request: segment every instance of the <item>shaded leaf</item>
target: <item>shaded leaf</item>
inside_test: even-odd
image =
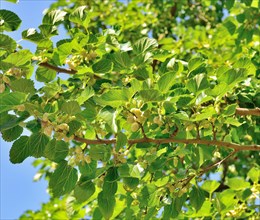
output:
[[[81,203],[87,201],[95,192],[95,186],[93,182],[89,181],[84,181],[86,182],[78,183],[76,186],[74,190],[74,195],[78,202]]]
[[[127,137],[124,133],[120,132],[119,131],[117,135],[116,150],[118,151],[122,148],[127,144]]]
[[[22,163],[25,159],[31,155],[31,147],[29,143],[29,137],[25,136],[22,136],[14,142],[10,150],[9,157],[10,155],[10,161],[15,164],[18,163]]]
[[[195,209],[197,211],[201,208],[205,200],[205,197],[202,190],[196,187],[193,187],[190,193],[190,202],[191,204]]]
[[[106,59],[103,59],[99,61],[92,65],[93,72],[96,73],[104,73],[111,72],[113,68],[113,64],[110,60]]]
[[[16,45],[17,45],[15,40],[8,36],[3,34],[0,34],[0,50],[3,50],[12,52],[16,49]]]
[[[111,147],[104,145],[94,145],[90,147],[89,152],[91,158],[95,160],[108,161],[110,159],[111,153]]]
[[[69,147],[67,142],[61,140],[57,141],[56,139],[52,139],[46,146],[44,151],[44,155],[49,159],[55,162],[58,162],[63,160],[64,159],[65,159],[69,152]]]
[[[44,154],[45,148],[49,141],[49,137],[44,134],[39,132],[38,133],[34,133],[30,136],[29,141],[30,146],[31,150],[31,155],[37,158],[43,156]]]
[[[109,219],[113,214],[115,206],[116,201],[114,196],[109,197],[105,196],[103,192],[100,192],[98,196],[98,206],[102,214],[105,219]]]
[[[8,10],[2,9],[0,11],[0,21],[1,19],[0,30],[3,31],[14,31],[18,29],[22,21],[21,20],[14,12]]]
[[[1,132],[2,134],[3,141],[4,140],[8,142],[14,141],[15,140],[22,134],[23,130],[24,129],[20,126],[19,125],[15,126],[9,129],[7,129]]]
[[[66,161],[61,161],[58,165],[58,166],[52,175],[51,175],[49,183],[49,187],[55,197],[59,197],[67,193],[70,193],[74,188],[78,179],[77,170],[68,165]]]

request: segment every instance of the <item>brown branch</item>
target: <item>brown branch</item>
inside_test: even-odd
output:
[[[75,74],[78,72],[75,70],[63,68],[52,65],[46,62],[42,62],[44,63],[39,63],[39,66],[45,67],[46,68],[54,70],[60,73]]]
[[[236,114],[239,115],[243,116],[244,115],[249,115],[260,116],[260,108],[251,109],[245,108],[236,108]]]
[[[127,144],[131,145],[139,143],[152,143],[157,144],[174,143],[195,144],[209,145],[211,146],[224,147],[228,148],[233,149],[236,151],[242,151],[247,150],[256,151],[260,151],[260,145],[242,145],[234,143],[227,142],[214,140],[191,139],[177,139],[171,138],[159,139],[145,138],[142,138],[138,139],[129,139]],[[98,144],[114,144],[116,143],[116,139],[108,139],[92,140],[79,137],[75,137],[74,140],[84,143],[88,145],[93,144],[93,145]]]
[[[209,166],[205,168],[200,171],[199,176],[203,175],[203,174],[217,166],[218,166],[224,162],[236,153],[237,150],[232,151],[227,157],[226,157],[221,160],[216,162]]]

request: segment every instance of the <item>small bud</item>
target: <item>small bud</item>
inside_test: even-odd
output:
[[[0,93],[3,93],[5,90],[5,84],[0,84]]]
[[[10,81],[9,77],[4,75],[3,77],[3,81],[8,84],[10,83]]]
[[[44,134],[45,134],[50,137],[52,134],[53,129],[52,126],[48,126],[44,128]]]
[[[21,105],[16,106],[16,109],[19,111],[25,111],[25,106],[23,104]]]

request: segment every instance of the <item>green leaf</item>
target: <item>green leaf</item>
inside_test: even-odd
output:
[[[18,29],[22,21],[21,20],[14,12],[8,10],[2,9],[0,11],[0,22],[1,20],[0,26],[0,30],[3,31],[14,31]]]
[[[159,202],[159,201],[157,197],[157,187],[153,184],[146,184],[141,191],[139,200],[143,202],[141,204],[144,206],[150,206],[148,207],[156,206]]]
[[[70,121],[68,124],[69,128],[69,131],[68,136],[70,136],[74,134],[75,132],[79,130],[82,125],[81,122],[80,122],[76,120],[72,120],[74,121]]]
[[[121,165],[118,169],[118,172],[120,177],[131,177],[140,179],[141,177],[141,172],[143,171],[141,167],[138,165],[126,164]]]
[[[21,92],[25,93],[34,94],[36,90],[35,90],[34,86],[34,82],[32,80],[21,78],[22,79],[18,79],[11,82],[10,85],[13,91]]]
[[[226,27],[228,31],[230,34],[231,35],[233,35],[235,33],[236,29],[236,25],[230,20],[226,20],[223,24],[225,28]]]
[[[25,159],[31,155],[31,147],[29,143],[29,137],[25,136],[22,136],[14,142],[12,146],[9,154],[10,158],[10,161],[14,164],[18,163],[22,163]]]
[[[31,63],[31,59],[33,55],[29,50],[20,50],[14,53],[11,53],[7,58],[2,61],[5,62],[9,64],[13,65],[17,67],[24,67],[22,66],[27,65]]]
[[[250,187],[250,183],[245,181],[242,177],[234,177],[232,178],[228,178],[227,184],[231,189],[236,191],[245,189],[246,188]]]
[[[189,60],[188,64],[189,72],[191,72],[196,69],[203,65],[204,64],[204,60],[202,58],[198,57],[196,58],[192,58],[194,59]]]
[[[37,158],[43,156],[44,154],[45,148],[49,141],[49,137],[44,134],[39,132],[37,133],[35,133],[30,136],[29,141],[30,146],[31,150],[31,155]]]
[[[58,165],[58,166],[52,175],[50,176],[49,187],[50,188],[52,192],[54,197],[59,197],[67,193],[70,193],[74,188],[78,179],[77,170],[74,168],[73,168],[67,164],[67,161],[61,161]]]
[[[246,69],[241,69],[237,70],[233,69],[231,69],[226,72],[222,73],[220,72],[217,76],[217,77],[220,82],[224,82],[228,85],[233,85],[246,79],[247,79],[247,74],[245,70]]]
[[[159,101],[163,100],[163,98],[160,92],[160,91],[153,89],[147,89],[145,90],[141,90],[140,89],[139,94],[141,97],[145,102],[154,101]]]
[[[40,67],[38,67],[36,71],[36,80],[40,82],[45,82],[47,83],[55,79],[56,75],[56,71],[46,68]]]
[[[122,148],[127,144],[127,137],[124,133],[120,132],[118,132],[117,137],[116,146],[116,150],[118,151]]]
[[[26,98],[27,98],[28,94],[26,94],[19,92],[13,92],[11,93],[1,93],[0,96],[0,113],[2,112],[11,110],[12,108],[25,102]]]
[[[6,113],[8,112],[5,112],[0,114],[0,131],[1,131],[12,128],[13,127],[17,125],[21,122],[28,118],[30,116],[28,112],[23,112],[20,116],[19,118],[14,115],[10,115]]]
[[[205,197],[202,190],[196,187],[193,187],[190,193],[190,202],[191,204],[195,209],[197,211],[201,208],[205,200]]]
[[[124,103],[128,101],[131,97],[131,93],[129,90],[129,89],[124,88],[122,89],[112,89],[103,94],[99,97],[94,97],[95,102],[101,105],[108,105],[112,107],[118,107],[122,105]]]
[[[175,203],[174,201],[169,205],[167,205],[164,207],[163,218],[161,219],[166,220],[178,217],[179,213],[176,209],[175,207]]]
[[[57,31],[57,27],[52,25],[53,24],[43,24],[39,26],[39,28],[41,31],[42,36],[46,38],[48,38],[55,35],[58,35]]]
[[[20,1],[18,0],[5,0],[5,1],[14,3],[18,3]]]
[[[150,51],[159,46],[158,45],[158,44],[156,40],[155,39],[147,38],[149,37],[145,37],[139,40],[134,43],[133,48],[134,53],[138,54]]]
[[[92,87],[88,86],[82,91],[81,95],[77,98],[78,103],[81,105],[90,98],[95,95],[95,93]]]
[[[9,129],[7,129],[1,132],[2,134],[3,141],[4,140],[8,142],[10,142],[15,140],[22,134],[23,130],[24,129],[20,126],[19,125],[15,126]]]
[[[174,54],[170,53],[166,50],[159,50],[155,51],[155,52],[153,56],[153,59],[163,62],[165,62],[167,58],[174,56],[172,55]]]
[[[205,91],[206,94],[210,96],[222,98],[220,97],[224,96],[225,93],[229,91],[230,87],[225,83],[223,82],[221,83],[216,85],[213,89],[209,88],[206,90]]]
[[[10,37],[6,35],[2,34],[0,34],[0,50],[4,50],[6,51],[13,52],[16,48],[17,45],[15,40],[14,40]]]
[[[118,185],[116,181],[104,181],[103,186],[103,190],[104,196],[108,197],[108,198],[116,194],[118,187]]]
[[[129,69],[131,65],[131,60],[127,52],[117,52],[115,53],[114,53],[109,57],[113,63],[114,65],[113,64],[113,69],[114,71],[129,70]]]
[[[145,80],[151,77],[152,77],[152,68],[150,67],[143,67],[139,68],[133,71],[133,75],[134,75],[136,79],[141,80]],[[133,81],[132,82],[133,84]]]
[[[197,75],[188,81],[187,86],[188,90],[196,94],[197,93],[208,88],[209,86],[209,84],[207,78],[205,74],[199,74]]]
[[[158,81],[158,86],[160,91],[164,93],[169,91],[169,89],[173,86],[176,81],[175,74],[174,72],[168,72],[163,75],[162,75]]]
[[[97,161],[92,160],[90,163],[80,163],[79,166],[80,173],[81,173],[83,177],[84,175],[84,180],[90,180],[95,178],[96,176],[97,165]]]
[[[223,115],[228,116],[234,115],[236,111],[237,104],[232,104],[228,106],[224,109]]]
[[[89,21],[87,14],[87,9],[86,11],[87,7],[85,6],[81,6],[77,8],[70,14],[69,19],[72,22],[82,25],[86,26]]]
[[[77,101],[69,101],[65,103],[61,106],[61,111],[62,111],[67,114],[71,115],[75,115],[81,112],[81,109]]]
[[[106,59],[103,59],[99,61],[92,65],[92,69],[94,73],[106,73],[111,72],[113,68],[113,64],[110,60]]]
[[[33,42],[37,42],[36,43],[41,41],[44,40],[44,36],[42,34],[38,33],[36,29],[34,28],[30,28],[22,32],[22,38]]]
[[[59,23],[64,20],[64,18],[67,13],[63,11],[59,10],[54,10],[47,12],[44,16],[42,22],[44,24],[57,25],[55,24]]]
[[[253,182],[257,183],[260,179],[260,168],[258,167],[252,167],[248,173],[247,176],[248,174],[248,176]]]
[[[233,118],[228,118],[223,122],[226,124],[228,124],[238,127],[242,125],[242,123],[240,123],[237,119]]]
[[[44,151],[44,155],[49,159],[52,161],[57,162],[59,162],[66,158],[69,152],[69,148],[68,143],[65,142],[61,140],[57,141],[56,139],[52,139],[46,146]]]
[[[201,187],[202,189],[206,191],[210,194],[211,194],[219,187],[220,183],[214,180],[205,180]]]
[[[84,181],[86,182],[78,183],[76,186],[74,190],[74,195],[75,197],[79,203],[82,203],[88,200],[95,192],[95,186],[93,182],[89,181]]]
[[[113,214],[116,202],[115,198],[114,196],[110,196],[108,199],[107,195],[106,197],[103,192],[100,192],[98,196],[98,206],[102,214],[105,219],[110,219],[110,218]]]
[[[138,186],[139,182],[139,179],[138,178],[130,177],[124,177],[123,179],[123,183],[128,187],[133,190],[134,189]]]
[[[99,160],[104,161],[104,162],[109,160],[111,155],[111,148],[110,146],[102,145],[94,145],[90,147],[89,152],[91,158],[95,160]]]
[[[201,113],[196,115],[195,118],[195,119],[192,120],[194,121],[203,121],[201,120],[208,119],[210,117],[214,116],[216,113],[216,111],[214,107],[210,106],[208,107],[207,107],[204,109],[203,109]]]

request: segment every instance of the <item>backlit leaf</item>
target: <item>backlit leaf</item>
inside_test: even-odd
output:
[[[14,92],[10,93],[1,93],[0,96],[0,112],[2,112],[10,110],[14,107],[23,103],[24,103],[27,97],[27,94],[19,92]]]

